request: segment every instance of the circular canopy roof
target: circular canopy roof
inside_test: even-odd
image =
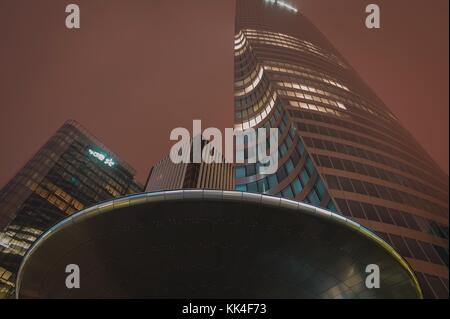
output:
[[[69,217],[52,228],[39,239],[25,257],[18,275],[16,293],[18,298],[422,298],[420,288],[414,275],[406,262],[385,242],[362,226],[339,215],[301,203],[263,195],[228,191],[182,190],[134,195],[97,205]],[[366,266],[372,264],[379,265],[381,277],[379,290],[366,288]],[[80,270],[80,289],[68,289],[65,284],[68,275],[65,271],[68,264],[77,264]]]

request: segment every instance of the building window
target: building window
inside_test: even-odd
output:
[[[293,199],[294,197],[294,195],[292,191],[290,186],[286,187],[282,192],[282,197],[289,199]]]
[[[303,189],[303,188],[299,179],[298,178],[294,178],[296,179],[291,183],[293,184],[291,184],[294,191],[294,194],[297,195],[301,193]]]
[[[245,171],[245,167],[237,167],[235,171],[236,175],[236,178],[242,178],[246,176]]]
[[[276,174],[272,174],[274,175],[270,175],[268,178],[269,185],[270,189],[271,189],[275,188],[278,184],[278,182]]]

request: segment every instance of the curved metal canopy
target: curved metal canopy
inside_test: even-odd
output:
[[[35,244],[25,257],[18,274],[16,294],[18,298],[422,298],[421,290],[410,267],[387,243],[362,226],[337,214],[301,203],[263,195],[228,191],[196,190],[182,190],[134,195],[97,205],[70,216],[45,233]],[[380,267],[381,280],[379,289],[366,288],[366,266],[376,264]],[[80,289],[66,288],[66,266],[74,263],[80,268]]]

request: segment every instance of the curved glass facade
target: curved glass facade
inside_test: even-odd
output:
[[[235,47],[235,128],[242,130],[249,128],[278,128],[279,138],[278,154],[279,166],[275,175],[258,176],[258,163],[235,166],[236,190],[276,195],[324,207],[351,218],[376,232],[394,247],[410,264],[415,271],[426,298],[448,298],[448,177],[438,167],[377,96],[362,82],[357,74],[315,27],[300,13],[277,5],[277,1],[249,0],[237,0]],[[236,145],[246,155],[245,146]]]

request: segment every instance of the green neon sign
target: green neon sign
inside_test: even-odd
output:
[[[90,155],[100,161],[104,164],[110,167],[112,167],[116,164],[113,159],[107,156],[106,154],[89,149],[89,155]]]

